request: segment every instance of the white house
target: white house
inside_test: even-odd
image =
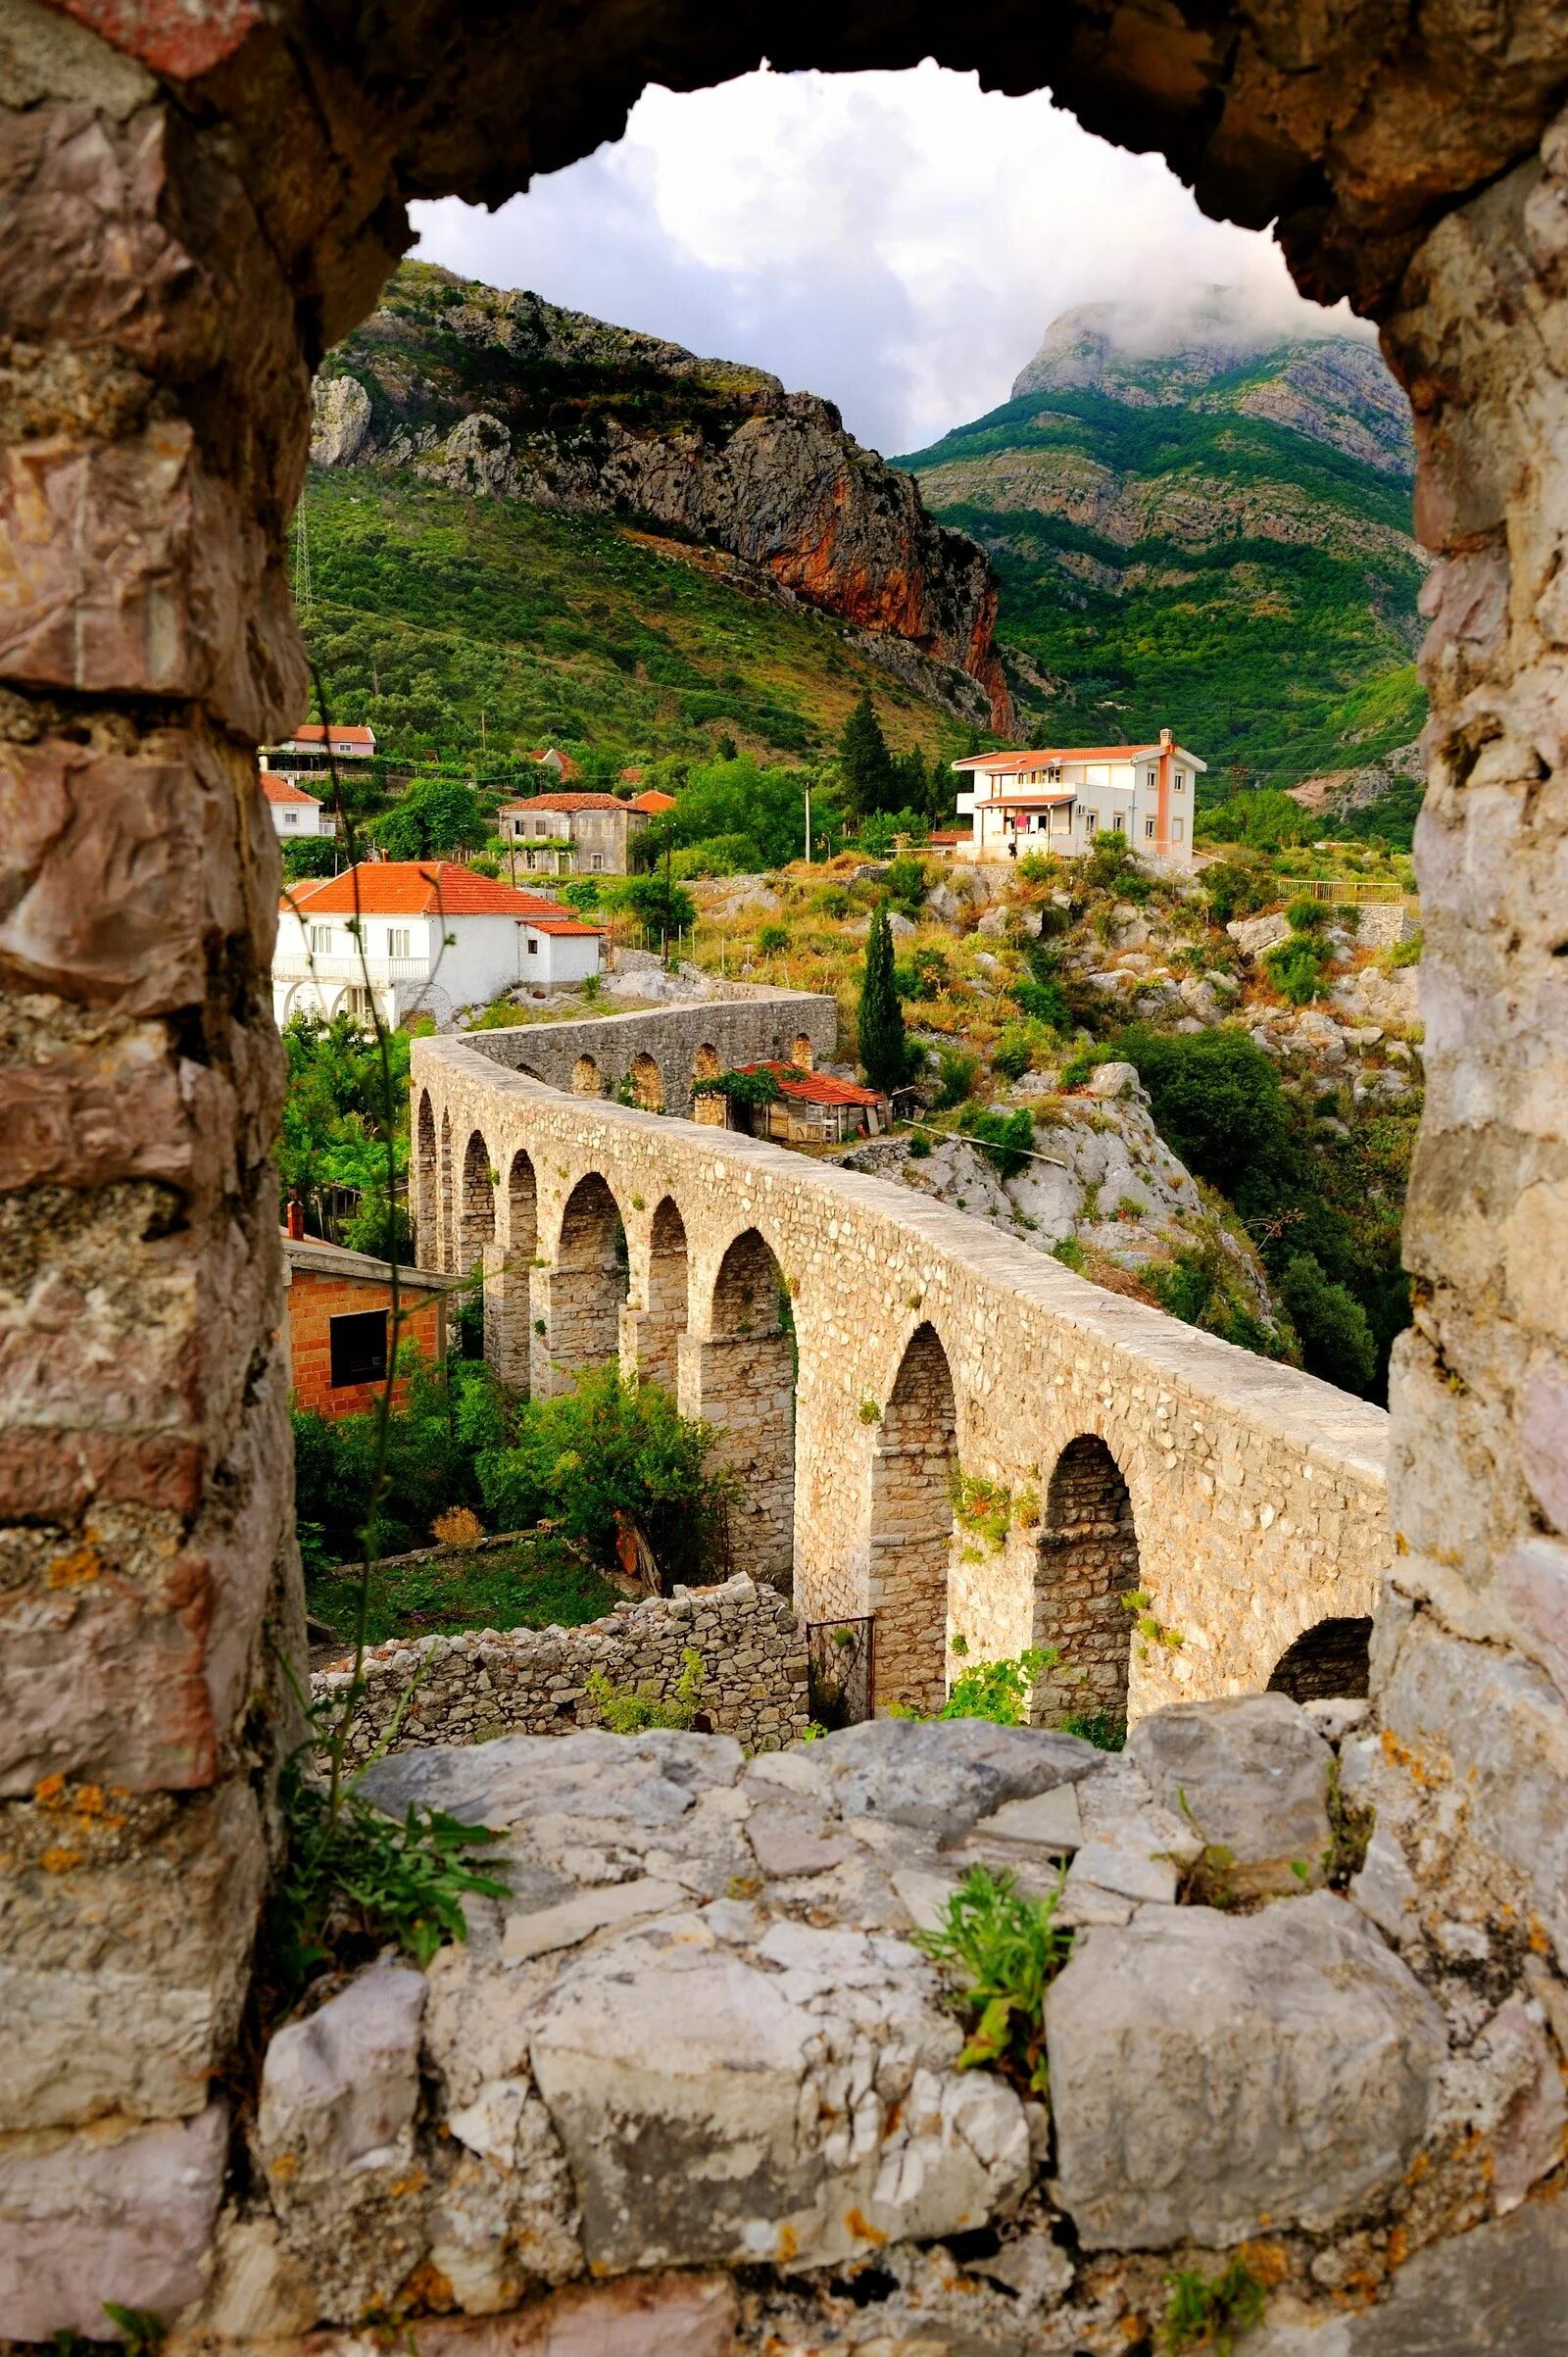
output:
[[[423,1012],[444,1024],[463,1007],[486,1004],[521,983],[544,989],[581,981],[600,972],[603,933],[570,909],[450,861],[366,862],[331,879],[303,881],[284,890],[272,972],[274,1017],[280,1025],[296,1014],[370,1013],[372,1002],[390,1024]]]
[[[321,723],[306,723],[277,745],[265,749],[260,757],[263,772],[275,775],[291,783],[329,777],[334,765],[371,761],[377,748],[373,728],[339,723],[331,728],[329,744],[327,728]]]
[[[1034,852],[1082,857],[1102,833],[1120,833],[1139,853],[1174,864],[1191,865],[1196,781],[1207,764],[1178,745],[1167,727],[1155,743],[1091,748],[1056,748],[967,757],[952,764],[972,781],[957,797],[957,812],[972,819],[972,837],[959,856],[991,859]]]
[[[261,773],[261,783],[275,832],[285,841],[333,834],[334,827],[329,813],[323,816],[323,806],[318,800],[289,780],[265,769]]]

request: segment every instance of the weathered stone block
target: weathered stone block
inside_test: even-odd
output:
[[[313,2181],[331,2182],[360,2163],[375,2164],[403,2142],[412,2127],[417,2098],[418,2032],[426,1990],[422,1973],[379,1965],[363,1974],[307,2020],[280,2030],[270,2042],[264,2064],[257,2133],[268,2176],[293,2200],[297,2189]]]
[[[246,1986],[266,1864],[258,1805],[248,1785],[231,1785],[210,1797],[133,1805],[106,1797],[101,1788],[67,1788],[51,1805],[12,1804],[1,1841],[7,1861],[0,1873],[0,2131],[73,2125],[119,2111],[130,2119],[163,2119],[200,2112],[236,2025]]]
[[[226,2107],[215,2102],[192,2121],[136,2128],[117,2137],[103,2132],[8,2139],[0,2147],[0,2334],[19,2341],[41,2341],[62,2331],[100,2340],[113,2332],[103,2308],[106,2301],[150,2312],[169,2322],[200,2294],[223,2179],[227,2132]]]
[[[845,1817],[868,1815],[930,1832],[945,1841],[958,1838],[1009,1801],[1023,1799],[1095,1773],[1104,1756],[1081,1740],[1043,1729],[999,1727],[979,1720],[940,1722],[883,1719],[844,1729],[822,1740],[821,1753],[833,1777],[837,1801]]]
[[[1325,1891],[1244,1918],[1194,1907],[1144,1913],[1125,1929],[1097,1931],[1081,1942],[1048,1996],[1047,2025],[1058,2158],[1057,2196],[1089,2248],[1232,2244],[1261,2225],[1327,2230],[1398,2181],[1428,2127],[1445,2041],[1442,2017],[1424,1990],[1353,1908]],[[1128,2089],[1126,2100],[1106,2100],[1112,2087]]]
[[[1129,1734],[1127,1752],[1167,1809],[1180,1812],[1205,1843],[1231,1852],[1226,1874],[1241,1893],[1289,1892],[1322,1881],[1330,1835],[1326,1796],[1333,1752],[1297,1704],[1281,1694],[1264,1694],[1170,1705],[1142,1719]]]

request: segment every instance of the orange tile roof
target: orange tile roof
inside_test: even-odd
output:
[[[955,769],[983,769],[992,774],[1014,774],[1037,767],[1060,763],[1134,760],[1159,754],[1162,747],[1157,743],[1085,748],[1052,748],[1003,755],[969,756],[953,763]]]
[[[531,915],[522,920],[528,929],[549,935],[600,936],[606,929],[582,920],[564,916],[541,916]]]
[[[658,813],[676,807],[676,798],[658,789],[647,789],[633,798],[629,808],[643,812]]]
[[[349,725],[334,725],[331,731],[332,749],[353,749],[373,752],[375,743],[374,731],[367,726]],[[325,747],[327,731],[322,723],[306,723],[294,730],[282,743],[304,747]]]
[[[318,810],[321,806],[319,799],[312,796],[288,780],[278,777],[269,770],[259,772],[265,797],[273,804],[308,805]]]
[[[567,791],[543,794],[509,803],[501,807],[508,811],[534,810],[568,813],[592,810],[622,810],[632,807],[609,792],[585,791],[576,792]]]
[[[433,860],[366,862],[335,877],[293,888],[291,899],[302,908],[308,901],[312,914],[344,914],[412,915],[441,912],[447,915],[507,915],[523,922],[539,918],[574,922],[565,907],[543,896],[526,893],[455,862]]]
[[[829,1074],[801,1072],[782,1062],[765,1061],[738,1067],[747,1072],[768,1071],[777,1079],[782,1096],[826,1105],[876,1105],[887,1102],[882,1092],[839,1079]]]

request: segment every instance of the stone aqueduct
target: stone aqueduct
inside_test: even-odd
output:
[[[940,1700],[955,1636],[988,1658],[1046,1644],[1060,1655],[1039,1697],[1046,1712],[1132,1709],[1264,1686],[1289,1647],[1297,1661],[1368,1620],[1393,1551],[1386,1510],[1384,1412],[1086,1283],[1050,1258],[905,1189],[734,1134],[553,1088],[512,1065],[531,1035],[516,1032],[414,1044],[415,1208],[422,1257],[450,1269],[483,1268],[486,1352],[505,1381],[543,1397],[608,1360],[672,1387],[683,1410],[720,1428],[716,1460],[741,1478],[730,1517],[736,1566],[790,1584],[808,1618],[875,1614],[878,1699]],[[703,1030],[734,1007],[616,1017],[620,1065],[710,1055]],[[831,1002],[796,1000],[787,1026],[818,1033],[832,1021]],[[1141,1635],[1121,1597],[1139,1589],[1150,1600]],[[748,1010],[752,1028],[780,1021],[778,1003]],[[558,1059],[568,1054],[571,1025],[552,1028]]]

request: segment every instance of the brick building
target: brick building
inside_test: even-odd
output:
[[[285,1316],[294,1405],[336,1419],[373,1408],[386,1371],[391,1339],[391,1267],[375,1257],[314,1238],[285,1238]],[[398,1270],[402,1344],[414,1343],[427,1359],[439,1364],[447,1349],[447,1297],[462,1281],[454,1276],[404,1267]]]

